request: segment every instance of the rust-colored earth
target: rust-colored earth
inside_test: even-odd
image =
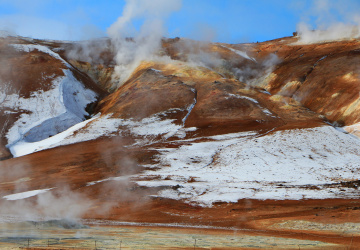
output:
[[[191,226],[199,226],[204,234],[230,235],[234,233],[244,235],[315,241],[332,244],[328,246],[301,247],[301,249],[360,249],[360,201],[355,199],[267,200],[242,199],[233,203],[215,203],[210,207],[155,196],[162,187],[145,187],[137,185],[135,175],[149,169],[146,166],[156,161],[157,154],[156,147],[182,147],[187,139],[247,131],[276,131],[323,126],[329,121],[342,125],[350,125],[359,122],[360,103],[359,98],[360,85],[358,71],[360,42],[356,40],[307,45],[291,44],[298,39],[291,37],[262,43],[233,45],[221,44],[196,44],[190,51],[182,39],[163,40],[163,51],[175,61],[170,63],[156,62],[142,62],[125,83],[116,89],[112,84],[110,75],[113,71],[112,56],[109,51],[102,52],[102,62],[86,62],[67,57],[68,46],[55,43],[50,44],[51,49],[65,47],[59,54],[74,66],[72,70],[77,79],[99,94],[99,103],[91,109],[116,118],[140,120],[162,112],[169,112],[168,117],[186,128],[197,127],[197,131],[187,133],[182,143],[172,144],[172,139],[153,138],[153,143],[148,145],[137,145],[133,143],[140,138],[128,133],[110,137],[103,136],[97,139],[54,148],[13,159],[6,147],[5,131],[17,120],[21,112],[8,115],[0,109],[2,131],[0,149],[0,185],[0,196],[28,191],[52,188],[53,201],[69,202],[70,217],[80,217],[90,226],[92,220],[103,221],[105,225],[120,222],[150,223],[160,229],[180,224],[179,232],[194,233],[198,231]],[[45,53],[36,50],[28,53],[9,50],[8,43],[29,43],[19,38],[1,39],[0,48],[1,59],[0,80],[14,82],[13,92],[26,96],[32,91],[41,89],[46,90],[52,77],[61,75],[64,64]],[[23,213],[47,216],[49,204],[42,204],[35,196],[21,200],[0,200],[1,215]],[[189,55],[199,50],[215,54],[230,63],[226,67],[214,69],[203,67],[189,67],[184,63]],[[268,73],[265,64],[258,64],[235,53],[234,50],[246,50],[248,56],[259,62],[265,62],[271,53],[277,54],[278,61]],[[231,69],[246,67],[262,72],[265,77],[259,78],[251,74],[241,81]],[[224,247],[203,249],[251,249],[251,247]],[[66,215],[66,211],[60,211],[53,207],[55,214]],[[49,76],[45,82],[38,79],[45,73]],[[274,116],[265,115],[262,109],[268,109]],[[188,117],[186,109],[195,103]],[[192,249],[192,247],[176,247],[172,249]]]

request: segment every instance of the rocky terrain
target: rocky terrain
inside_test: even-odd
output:
[[[308,241],[305,248],[323,247],[327,244],[335,249],[360,246],[359,223],[359,201],[360,142],[358,138],[360,77],[358,73],[360,41],[355,39],[308,44],[301,44],[297,36],[253,44],[228,44],[199,42],[180,38],[162,40],[161,49],[147,60],[141,60],[134,66],[125,80],[121,80],[116,73],[119,69],[116,60],[116,46],[109,39],[81,42],[50,41],[8,36],[0,39],[0,118],[1,128],[0,155],[0,217],[3,222],[42,221],[57,219],[82,219],[83,224],[124,225],[194,228],[227,232],[243,230],[240,234],[280,238],[286,243],[281,247],[298,249],[300,242],[292,245],[284,238]]]

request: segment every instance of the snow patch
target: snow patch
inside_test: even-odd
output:
[[[257,105],[263,112],[264,113],[268,116],[270,116],[274,118],[276,118],[278,117],[274,115],[271,111],[266,108],[263,108],[257,100],[253,98],[247,97],[249,96],[245,96],[234,94],[232,94],[228,93],[228,96],[235,97],[235,98],[248,100],[252,102],[257,104]]]
[[[155,136],[179,130],[182,126],[181,125],[177,125],[173,123],[174,119],[168,119],[162,120],[157,116],[153,116],[151,117],[142,119],[140,122],[129,120],[124,120],[124,124],[126,124],[130,129],[133,134],[140,136]]]
[[[150,68],[151,70],[157,72],[157,73],[161,73],[162,71],[163,70],[153,69],[155,68]]]
[[[127,181],[131,178],[135,176],[133,175],[127,175],[127,176],[111,177],[104,179],[96,181],[88,182],[86,186],[90,186],[100,183],[108,181],[123,181],[121,182]]]
[[[244,58],[252,61],[256,63],[257,62],[256,59],[251,57],[247,55],[247,53],[242,51],[231,48],[231,47],[221,45],[223,46],[223,47],[228,49]]]
[[[252,98],[251,98],[247,96],[232,94],[228,93],[228,96],[234,97],[240,99],[244,99],[248,100],[257,104],[259,104],[259,103],[256,99]]]
[[[23,112],[18,119],[8,131],[6,135],[8,142],[8,147],[14,156],[24,155],[22,153],[16,152],[12,149],[22,144],[40,141],[59,133],[74,125],[83,121],[88,113],[84,110],[88,104],[96,100],[96,93],[86,88],[75,78],[70,70],[63,70],[66,76],[57,77],[52,83],[53,88],[47,91],[40,90],[32,93],[29,98],[20,97],[16,94],[8,95],[2,104],[2,107],[11,109],[13,111]]]
[[[197,102],[197,100],[198,99],[194,98],[194,102],[188,106],[187,111],[188,111],[186,115],[182,120],[183,125],[185,125],[185,123],[191,112],[195,106]]]
[[[94,119],[95,118],[88,120],[86,120],[75,125],[64,131],[46,139],[40,141],[34,142],[29,142],[21,141],[13,145],[10,149],[14,157],[18,157],[33,153],[39,151],[55,147],[60,145],[64,143],[64,139],[70,136],[77,130],[78,130]]]
[[[258,137],[250,134],[235,138],[225,138],[221,141],[197,142],[175,148],[160,148],[158,157],[159,163],[154,165],[154,170],[149,170],[140,176],[145,179],[150,176],[160,176],[159,180],[139,180],[138,184],[144,186],[166,186],[170,184],[179,188],[159,192],[157,196],[174,199],[184,199],[188,202],[195,202],[209,207],[215,202],[236,202],[240,199],[276,199],[349,198],[359,197],[358,190],[337,185],[341,182],[360,179],[360,140],[342,133],[329,126],[315,128],[282,131]]]
[[[27,198],[35,196],[46,192],[54,188],[50,188],[48,189],[44,189],[28,191],[14,194],[3,196],[3,200],[4,199],[11,201],[14,200],[18,200]]]
[[[56,147],[66,145],[92,140],[105,136],[108,137],[119,135],[123,133],[129,133],[140,138],[137,140],[136,145],[145,144],[151,142],[153,138],[162,135],[166,139],[173,136],[181,138],[186,137],[186,132],[197,130],[193,127],[189,128],[183,128],[182,126],[174,124],[172,119],[160,120],[159,114],[144,119],[140,121],[136,121],[129,119],[113,118],[111,113],[103,116],[98,114],[90,119],[79,123],[58,134],[40,141],[32,142],[20,141],[11,146],[10,149],[14,157],[18,157],[39,151]]]

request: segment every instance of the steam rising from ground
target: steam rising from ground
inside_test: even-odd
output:
[[[237,79],[248,84],[249,86],[256,87],[254,86],[264,87],[262,83],[266,80],[264,79],[269,76],[273,71],[275,66],[281,62],[281,59],[275,54],[269,54],[266,58],[254,65],[252,64],[246,64],[240,67],[232,69]]]
[[[339,1],[318,0],[313,2],[313,4],[307,14],[302,18],[305,19],[316,18],[315,25],[316,23],[316,30],[313,30],[308,20],[306,20],[298,24],[297,31],[300,38],[298,43],[314,43],[326,41],[360,38],[360,15],[355,11],[358,10],[357,6],[348,5],[347,2]],[[340,17],[342,21],[335,20],[335,16]]]
[[[315,43],[325,41],[339,40],[355,38],[360,38],[360,23],[357,25],[350,25],[343,23],[337,23],[330,26],[325,30],[311,30],[308,25],[302,23],[298,25],[298,33],[300,37],[299,43]]]
[[[106,39],[95,39],[83,41],[68,45],[70,48],[66,49],[66,55],[68,59],[73,60],[77,60],[94,64],[109,64],[109,62],[104,60],[104,56],[107,52],[110,54],[113,48],[110,42]],[[110,59],[110,64],[114,63]]]
[[[37,220],[60,219],[68,219],[73,220],[82,217],[91,207],[93,205],[91,200],[84,195],[71,190],[66,187],[58,189],[58,188],[39,194],[33,198],[28,198],[11,201],[1,201],[1,216],[7,215],[18,216],[22,220]]]
[[[112,88],[116,88],[120,86],[127,80],[143,60],[170,63],[170,56],[164,55],[162,45],[163,40],[167,33],[164,22],[171,13],[181,8],[181,0],[156,0],[152,1],[140,0],[128,0],[122,14],[115,23],[110,26],[107,31],[111,42],[101,41],[89,41],[79,43],[70,50],[67,54],[68,58],[99,64],[104,64],[102,53],[108,51],[112,56],[111,64],[115,65],[112,77]],[[174,59],[186,62],[194,66],[200,66],[208,68],[224,76],[232,76],[253,86],[254,79],[272,70],[273,66],[279,62],[277,55],[272,55],[265,59],[258,62],[254,59],[247,56],[246,51],[239,51],[243,56],[234,56],[231,60],[222,58],[220,54],[208,48],[214,45],[206,41],[214,39],[214,32],[211,28],[204,29],[203,27],[202,32],[198,32],[198,41],[186,39],[176,39],[173,45],[175,50],[178,51],[178,58],[172,58]],[[143,23],[139,29],[135,28],[134,23],[140,21]]]
[[[108,29],[108,34],[114,44],[116,51],[115,60],[117,64],[114,76],[116,80],[122,83],[128,78],[136,67],[144,60],[152,60],[156,59],[156,55],[161,47],[161,39],[166,33],[164,21],[171,13],[180,9],[181,7],[181,0],[155,0],[151,1],[143,0],[128,0],[121,17]],[[140,19],[144,19],[143,23],[139,30],[134,29],[133,22]]]
[[[244,47],[237,49],[232,48],[228,45],[215,45],[210,43],[181,39],[181,42],[178,42],[177,50],[179,51],[179,55],[186,55],[180,60],[184,60],[193,65],[205,67],[210,69],[226,77],[234,77],[238,80],[245,83],[250,86],[259,86],[269,74],[273,72],[274,67],[281,62],[280,58],[275,54],[269,54],[266,58],[256,59],[248,55],[249,51]],[[221,47],[231,51],[231,58],[223,58],[220,53],[215,52]],[[210,46],[218,46],[212,52]]]
[[[68,185],[64,183],[54,183],[54,186],[50,187],[39,186],[37,190],[32,190],[27,183],[31,180],[32,168],[32,164],[27,164],[26,160],[19,163],[12,163],[4,161],[0,165],[0,184],[13,183],[14,185],[14,190],[12,194],[8,194],[6,190],[0,190],[0,213],[0,217],[8,216],[9,215],[17,217],[21,220],[32,220],[57,219],[59,218],[72,220],[80,218],[93,206],[93,202],[85,195],[76,191],[70,189]],[[7,195],[3,197],[4,193]]]
[[[14,185],[11,193],[5,188],[0,191],[0,222],[8,217],[14,218],[13,222],[26,220],[37,221],[65,219],[66,220],[75,221],[89,214],[101,216],[108,213],[113,208],[124,202],[131,201],[133,210],[141,207],[148,199],[148,191],[145,190],[139,195],[133,192],[135,183],[130,179],[137,174],[142,167],[137,160],[130,156],[127,151],[119,151],[105,150],[103,145],[99,143],[97,151],[99,155],[95,157],[96,162],[90,160],[77,166],[79,171],[78,175],[93,171],[92,165],[96,164],[104,169],[104,175],[98,176],[94,181],[83,183],[79,185],[63,179],[58,175],[58,181],[43,183],[44,172],[40,171],[41,176],[37,174],[34,165],[25,161],[18,163],[9,162],[5,161],[0,163],[0,184]],[[108,145],[116,145],[117,150],[122,147],[122,140],[114,137]],[[110,198],[108,194],[112,194]]]

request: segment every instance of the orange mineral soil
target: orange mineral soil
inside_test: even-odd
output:
[[[159,148],[177,149],[190,144],[190,140],[207,143],[209,137],[256,130],[261,135],[285,131],[326,126],[330,123],[343,126],[349,126],[360,122],[360,81],[358,67],[360,60],[360,40],[338,41],[306,45],[297,43],[296,36],[255,44],[199,44],[194,41],[189,50],[189,42],[182,39],[163,39],[162,52],[168,56],[170,61],[143,61],[121,86],[115,86],[111,77],[114,70],[112,50],[99,50],[102,60],[89,62],[69,57],[67,51],[72,47],[68,44],[10,37],[0,39],[0,81],[12,83],[8,94],[17,94],[25,99],[34,91],[47,91],[53,78],[64,75],[62,69],[68,68],[61,60],[38,50],[27,52],[18,51],[9,44],[40,44],[58,52],[62,59],[71,65],[70,69],[78,80],[98,94],[98,101],[89,109],[93,114],[100,112],[101,116],[138,122],[161,113],[160,119],[171,119],[174,124],[189,129],[181,139],[170,136],[153,136],[131,133],[128,125],[121,125],[111,135],[103,135],[97,138],[68,145],[59,146],[16,158],[12,157],[7,147],[6,132],[25,111],[21,110],[10,112],[0,107],[0,159],[0,197],[35,190],[52,189],[45,194],[17,200],[0,199],[0,215],[67,216],[78,219],[91,227],[98,223],[105,234],[112,234],[107,228],[125,228],[136,222],[134,229],[172,230],[171,234],[231,235],[273,237],[280,239],[276,246],[268,244],[254,247],[241,243],[237,246],[204,247],[195,249],[243,249],[270,248],[299,249],[300,245],[287,245],[287,239],[322,242],[313,246],[305,245],[300,249],[360,249],[360,199],[352,197],[286,200],[264,199],[240,199],[236,202],[216,202],[209,206],[183,199],[173,199],[161,197],[157,194],[170,186],[142,186],[136,183],[145,178],[140,175],[146,171],[155,170],[151,166],[159,163]],[[228,64],[212,68],[187,64],[189,56],[197,51],[212,53]],[[357,191],[360,184],[355,172],[352,180],[342,180],[336,183]],[[238,77],[233,69],[242,69],[246,67],[258,73],[243,79]],[[194,246],[177,246],[169,244],[162,249],[194,249]],[[95,122],[91,121],[74,134],[85,133]],[[278,58],[272,67],[266,67],[266,63],[274,54]],[[146,180],[159,179],[155,172],[153,176],[147,175]],[[247,59],[235,51],[246,51]],[[202,183],[195,178],[189,178],[188,182]],[[264,109],[272,112],[272,116],[265,114]],[[177,190],[178,186],[174,184],[170,189]]]

